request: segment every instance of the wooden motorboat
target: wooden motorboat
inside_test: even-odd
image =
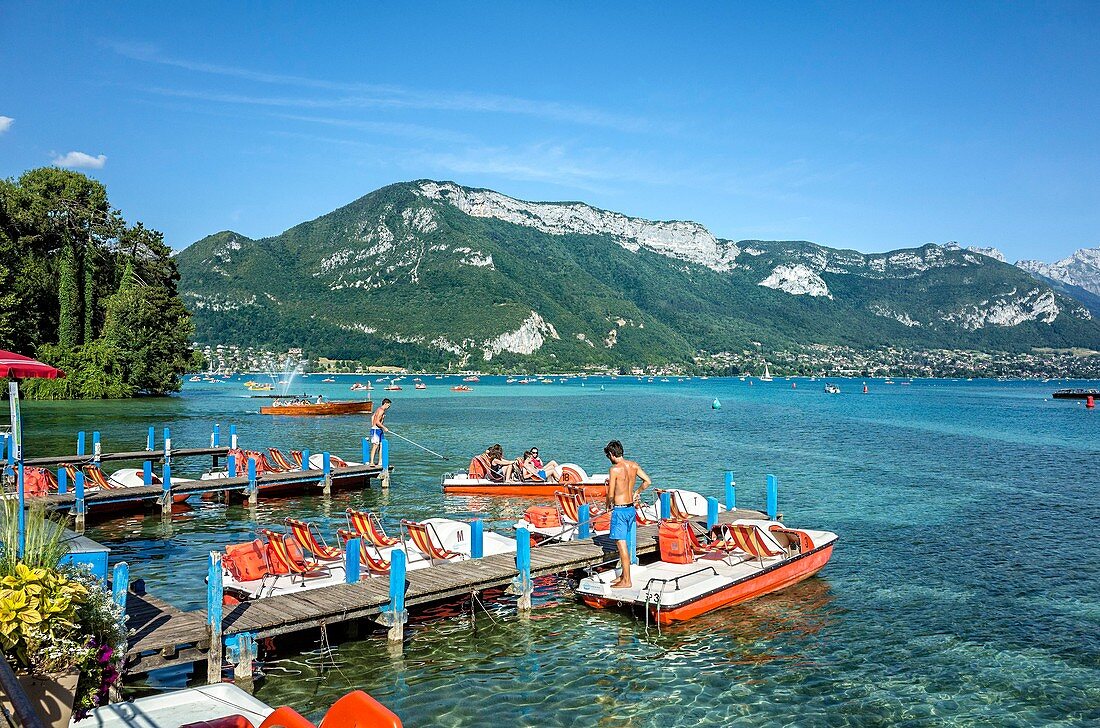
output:
[[[458,392],[468,392],[473,391],[471,387],[464,385],[456,385],[451,387],[451,391]]]
[[[496,481],[488,477],[487,469],[479,456],[471,460],[468,472],[445,474],[440,482],[444,493],[474,495],[525,496],[541,496],[549,498],[569,484],[583,487],[586,498],[598,498],[606,495],[607,473],[589,476],[583,468],[576,464],[566,463],[561,465],[561,479],[557,481]]]
[[[659,531],[660,561],[631,567],[631,587],[614,589],[611,585],[618,577],[617,569],[611,568],[582,579],[577,589],[578,596],[589,606],[600,608],[625,606],[660,624],[684,621],[722,607],[734,605],[788,587],[812,576],[822,569],[830,559],[838,535],[828,531],[791,529],[776,521],[744,519],[718,526],[707,543],[698,538],[690,520],[669,520],[662,522]]]
[[[260,414],[287,416],[314,416],[360,414],[370,414],[374,408],[372,400],[358,401],[339,401],[315,403],[281,403],[277,400],[272,405],[260,407]]]
[[[1088,389],[1078,388],[1076,389],[1061,389],[1054,392],[1052,396],[1056,399],[1070,399],[1087,400],[1090,396],[1096,399],[1100,399],[1100,390],[1094,389]]]

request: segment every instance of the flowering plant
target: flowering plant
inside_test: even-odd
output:
[[[108,702],[111,689],[119,682],[126,641],[122,611],[104,585],[85,569],[71,565],[58,565],[59,558],[43,558],[42,551],[33,551],[28,547],[23,559],[13,559],[5,546],[0,554],[0,646],[16,666],[32,674],[45,675],[78,670],[80,674],[74,708],[78,719],[90,709]]]

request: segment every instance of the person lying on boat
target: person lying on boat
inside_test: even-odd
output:
[[[544,464],[540,459],[537,446],[530,449],[531,457],[530,459],[531,463],[541,478],[554,482],[560,481],[561,476],[561,467],[557,462],[552,460]]]

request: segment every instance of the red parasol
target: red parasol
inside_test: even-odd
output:
[[[28,357],[0,349],[0,378],[14,378],[18,379],[33,378],[44,378],[53,379],[65,377],[65,373],[61,370]]]

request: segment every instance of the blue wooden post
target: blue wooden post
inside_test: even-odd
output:
[[[75,512],[76,527],[77,531],[82,531],[85,523],[85,479],[83,471],[77,470],[75,474],[75,481],[74,485],[75,493],[75,502],[74,506]]]
[[[212,447],[220,447],[221,442],[220,437],[220,424],[214,423],[212,431]]]
[[[591,538],[591,529],[590,504],[584,503],[578,507],[578,514],[579,522],[577,525],[577,539],[586,539]]]
[[[725,488],[725,506],[728,511],[733,511],[736,507],[736,483],[735,483],[732,471],[726,471]]]
[[[57,474],[58,486],[58,493],[63,495],[68,493],[68,472],[63,468],[58,468]]]
[[[630,523],[628,534],[628,548],[629,558],[631,565],[638,564],[637,549],[637,523],[635,518]]]
[[[92,436],[92,446],[93,462],[98,463],[100,462],[101,454],[101,437],[99,431],[93,431]]]
[[[484,525],[482,520],[476,519],[471,524],[471,532],[470,555],[473,558],[482,558],[484,554]]]
[[[661,519],[671,519],[671,493],[667,491],[664,491],[659,494],[659,503],[660,511],[659,515]]]
[[[257,464],[255,458],[249,457],[247,466],[248,486],[247,490],[249,503],[255,504],[258,500],[257,471]]]
[[[235,424],[230,424],[230,449],[237,449],[238,445],[237,428]]]
[[[366,464],[370,462],[370,445],[369,438],[363,436],[361,446],[362,444],[362,463]]]
[[[171,459],[171,437],[170,428],[166,427],[164,429],[164,460],[167,464]]]
[[[389,453],[390,447],[388,438],[383,434],[381,438],[380,449],[381,450],[380,461],[381,467],[385,470],[389,470]]]
[[[77,432],[77,448],[76,455],[82,457],[85,453],[85,445],[86,437],[84,431]]]
[[[360,556],[361,542],[359,538],[351,538],[346,542],[345,553],[345,563],[346,583],[351,584],[359,583],[360,578],[360,570],[361,560]]]
[[[521,527],[516,530],[516,563],[518,574],[516,585],[519,592],[519,597],[517,603],[517,609],[524,611],[531,610],[532,579],[531,574],[531,545],[530,534],[527,528]]]
[[[147,460],[143,462],[143,483],[148,486],[153,484],[153,476],[152,461]]]
[[[310,470],[311,468],[309,463],[310,459],[310,449],[302,449],[302,470]]]
[[[170,518],[172,506],[172,495],[171,491],[172,485],[171,466],[169,462],[165,460],[162,470],[162,499],[161,503],[162,507],[162,515]]]
[[[155,447],[155,428],[149,425],[147,433],[147,451],[153,451]]]
[[[716,526],[718,522],[718,515],[719,503],[717,499],[712,497],[707,497],[707,527],[708,531]]]
[[[778,512],[777,502],[778,500],[778,484],[776,476],[769,474],[767,477],[767,514],[769,519],[775,520]]]
[[[329,451],[324,451],[322,454],[323,492],[324,495],[330,495],[332,487],[331,457]]]
[[[236,454],[230,453],[227,459],[227,477],[232,478],[237,477],[237,473]]]
[[[223,578],[222,563],[222,556],[220,552],[211,551],[209,555],[207,583],[207,624],[210,640],[207,665],[207,684],[213,684],[221,681],[224,646],[222,635]]]
[[[113,571],[112,584],[112,595],[114,603],[121,607],[120,625],[124,634],[126,632],[125,625],[127,615],[126,611],[127,605],[127,597],[129,586],[129,575],[128,564],[125,562],[119,562],[115,567]]]
[[[391,642],[401,642],[403,638],[403,630],[406,619],[405,604],[406,561],[407,557],[403,550],[396,548],[391,551],[391,563],[389,577],[389,590],[390,602],[389,607],[384,610],[392,620],[389,626],[388,637]]]

